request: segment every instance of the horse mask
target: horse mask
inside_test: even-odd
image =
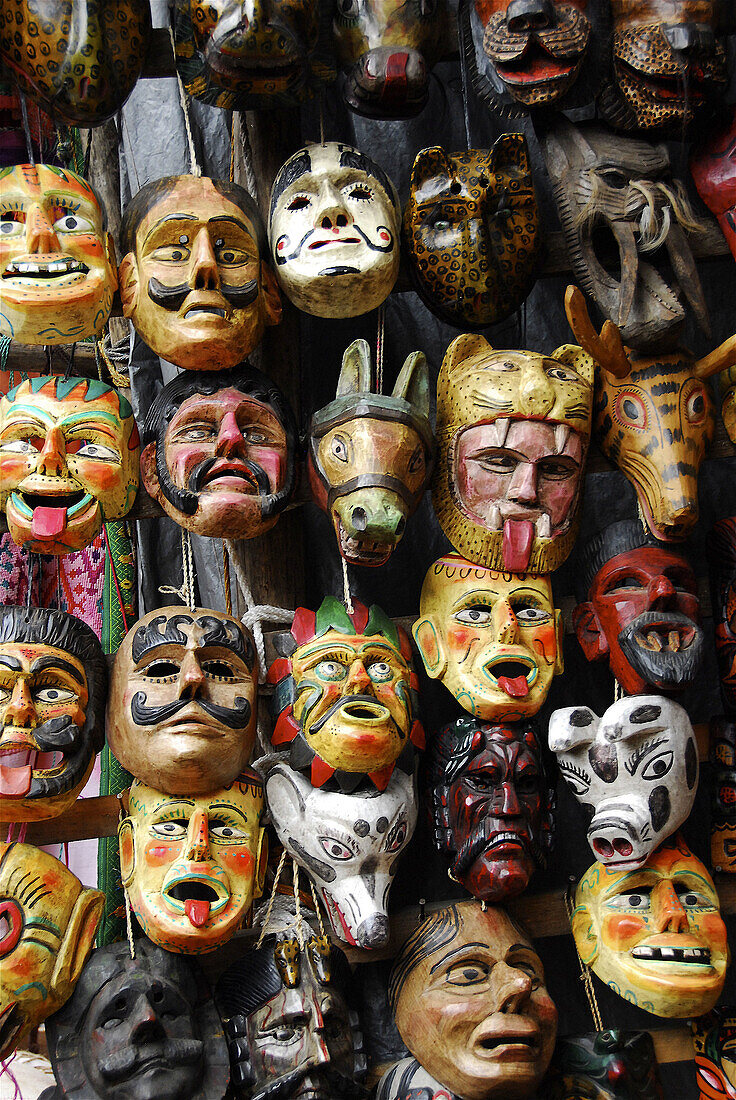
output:
[[[355,340],[345,351],[335,399],[312,416],[309,428],[308,472],[314,502],[331,517],[342,557],[351,564],[383,566],[404,534],[407,518],[416,511],[431,474],[434,456],[434,439],[430,421],[429,381],[425,356],[417,351],[407,357],[390,396],[373,392],[370,350],[367,340]]]

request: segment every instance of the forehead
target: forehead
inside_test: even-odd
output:
[[[620,571],[629,569],[644,573],[653,577],[660,574],[664,569],[676,569],[681,572],[692,574],[692,570],[687,561],[678,555],[663,549],[648,546],[630,550],[613,556],[601,568],[595,576],[591,589],[591,594],[602,586],[610,576]]]
[[[710,22],[714,16],[714,5],[712,0],[613,0],[612,7],[615,19],[624,24],[665,23],[679,23],[693,21]]]
[[[152,228],[165,219],[171,219],[179,215],[205,222],[218,218],[227,217],[242,223],[253,238],[257,240],[256,230],[250,217],[237,205],[217,190],[211,180],[204,177],[192,177],[186,176],[177,181],[171,189],[155,201],[141,220],[137,229],[136,238],[138,246],[142,243]]]
[[[31,666],[41,657],[54,657],[61,661],[73,664],[84,675],[84,668],[81,662],[67,651],[42,643],[30,643],[14,642],[0,644],[0,657],[8,657],[19,663],[23,672],[30,671]],[[0,662],[0,669],[5,672],[8,666]]]
[[[277,205],[282,205],[285,197],[301,191],[317,191],[325,179],[338,184],[359,179],[364,181],[370,179],[371,187],[377,190],[380,196],[385,197],[384,189],[379,179],[370,172],[370,163],[366,160],[356,165],[350,164],[341,164],[342,154],[354,152],[336,143],[328,143],[324,146],[315,146],[308,149],[310,166],[298,175],[293,175],[277,200]],[[302,154],[298,154],[295,160],[296,164]]]
[[[117,423],[122,423],[118,396],[112,388],[100,383],[85,383],[65,389],[64,384],[59,382],[47,383],[38,389],[28,382],[24,382],[6,396],[0,406],[0,412],[12,417],[21,410],[44,414],[53,421],[81,412],[88,418],[103,414],[107,420],[112,416]]]
[[[15,195],[37,199],[49,194],[69,195],[78,200],[83,200],[99,211],[100,207],[93,191],[86,181],[77,178],[60,168],[43,165],[32,166],[24,165],[14,167],[4,174],[0,174],[0,199],[5,199]]]
[[[237,810],[247,818],[255,812],[259,811],[262,805],[262,795],[255,785],[235,782],[228,790],[221,790],[210,795],[189,799],[164,794],[136,782],[130,792],[130,815],[144,817],[175,812],[179,816],[189,819],[196,813],[203,813],[214,816],[220,811],[228,808]]]
[[[517,575],[478,567],[465,562],[457,563],[448,558],[436,565],[425,583],[426,590],[422,590],[422,602],[436,598],[447,601],[460,599],[464,593],[484,592],[494,595],[498,598],[504,598],[522,592],[533,593],[552,606],[552,593],[550,580],[547,576]]]
[[[305,643],[294,651],[293,659],[297,660],[301,657],[319,651],[339,648],[353,651],[357,654],[379,649],[390,655],[398,656],[397,651],[387,638],[380,635],[349,635],[336,631],[327,631],[326,633]]]
[[[228,412],[243,414],[251,413],[256,414],[261,418],[268,415],[275,419],[271,406],[255,397],[245,394],[234,388],[227,388],[208,395],[194,394],[185,400],[172,419],[170,427],[174,427],[179,423],[200,414],[209,419],[220,419]]]

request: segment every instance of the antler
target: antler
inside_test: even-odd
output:
[[[631,364],[626,354],[619,329],[612,321],[606,319],[599,335],[590,319],[585,299],[581,291],[575,285],[569,285],[565,295],[565,309],[568,321],[577,341],[598,363],[602,369],[617,379],[622,379],[628,376],[631,370]]]
[[[735,333],[707,355],[695,362],[693,369],[695,376],[701,379],[706,379],[716,373],[736,365],[736,335]]]

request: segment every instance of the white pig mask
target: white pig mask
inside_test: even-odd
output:
[[[384,792],[374,788],[347,794],[312,787],[308,779],[285,764],[278,764],[266,778],[266,795],[272,821],[281,843],[312,879],[326,910],[334,937],[352,946],[375,949],[387,943],[389,932],[387,909],[388,894],[395,876],[400,856],[413,834],[417,818],[416,788],[413,777],[396,768]]]
[[[557,709],[549,719],[549,747],[557,755],[560,771],[581,804],[590,809],[592,816],[587,836],[595,858],[603,864],[621,871],[642,867],[652,852],[687,819],[693,805],[699,774],[698,754],[692,727],[684,707],[662,696],[644,695],[618,699],[600,718],[588,706]]]

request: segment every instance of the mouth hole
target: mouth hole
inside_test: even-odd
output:
[[[182,902],[189,900],[204,901],[215,903],[219,900],[217,892],[213,888],[206,884],[195,880],[186,880],[176,884],[167,890],[168,895],[175,900]]]
[[[376,718],[380,715],[382,708],[377,708],[371,707],[365,704],[349,704],[343,708],[344,712],[351,717],[360,720],[368,720]]]
[[[621,281],[620,255],[616,238],[606,222],[599,222],[594,226],[591,236],[591,244],[597,260],[613,277],[617,283]]]
[[[495,678],[499,677],[516,678],[520,676],[526,677],[530,670],[528,665],[520,661],[510,660],[506,660],[497,663],[492,666],[492,673]]]
[[[81,261],[69,260],[59,260],[41,264],[34,261],[22,261],[18,263],[10,263],[2,278],[25,277],[44,280],[52,280],[70,274],[88,274],[90,268]],[[34,267],[38,270],[22,270],[27,267]]]
[[[226,318],[227,314],[223,308],[211,306],[205,306],[195,305],[188,309],[185,314],[185,318],[195,314],[208,314],[215,315],[222,318]]]
[[[25,504],[32,510],[38,507],[53,508],[70,508],[81,501],[86,496],[85,491],[81,490],[76,492],[67,494],[50,495],[24,492],[20,494]]]
[[[309,244],[309,250],[317,250],[327,245],[334,243],[338,243],[343,244],[347,243],[354,244],[360,244],[361,242],[359,238],[353,237],[336,237],[332,240],[320,241]]]
[[[535,1044],[528,1039],[517,1036],[504,1036],[502,1037],[489,1037],[482,1039],[480,1044],[483,1049],[488,1050],[493,1050],[500,1046],[512,1045],[517,1045],[532,1048]]]

